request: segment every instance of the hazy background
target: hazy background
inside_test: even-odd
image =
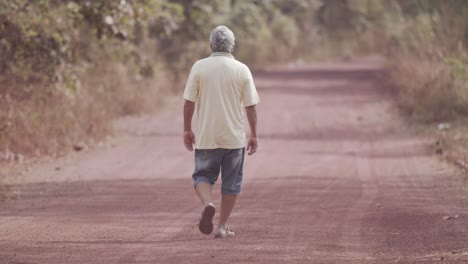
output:
[[[119,116],[156,111],[168,94],[181,91],[187,74],[194,61],[210,54],[208,39],[210,31],[217,25],[224,24],[233,30],[237,38],[235,56],[255,70],[262,69],[266,65],[294,62],[299,64],[314,60],[326,60],[336,58],[347,60],[369,54],[382,54],[387,60],[384,85],[394,90],[404,111],[415,121],[430,122],[454,122],[467,125],[468,105],[468,58],[466,53],[468,36],[468,1],[462,0],[196,0],[88,0],[65,1],[61,0],[12,0],[0,2],[0,161],[22,159],[26,157],[61,154],[83,141],[92,144],[110,132],[109,123]],[[466,133],[458,132],[449,138],[459,147],[466,143]]]

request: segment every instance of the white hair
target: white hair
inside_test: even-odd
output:
[[[233,51],[235,44],[235,37],[233,32],[227,27],[223,25],[219,25],[221,26],[218,26],[212,31],[210,35],[210,39],[211,47],[214,52],[227,52],[231,53]]]

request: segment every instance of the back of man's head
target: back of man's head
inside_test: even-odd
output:
[[[223,25],[219,25],[221,26],[217,26],[211,33],[210,36],[210,40],[211,48],[213,52],[227,52],[231,53],[233,51],[235,44],[235,37],[232,31],[227,27]]]

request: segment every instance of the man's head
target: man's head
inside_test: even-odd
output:
[[[228,27],[221,25],[219,26],[218,26],[211,32],[210,37],[210,45],[213,52],[227,52],[231,53],[233,51],[235,44],[235,38],[233,33]]]

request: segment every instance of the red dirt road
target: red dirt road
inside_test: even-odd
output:
[[[407,130],[391,103],[392,99],[379,86],[377,61],[362,60],[351,62],[305,66],[298,68],[287,68],[254,74],[262,101],[259,107],[260,152],[246,159],[244,190],[230,221],[238,237],[231,239],[218,239],[198,233],[197,222],[202,208],[192,189],[193,154],[185,151],[181,137],[181,112],[182,102],[179,98],[158,116],[122,120],[115,126],[121,136],[112,144],[80,154],[70,159],[42,165],[22,177],[24,186],[11,186],[19,192],[18,198],[0,204],[0,264],[39,263],[51,264],[86,263],[106,264],[115,263],[371,263],[468,263],[468,206],[462,195],[460,178],[432,155],[427,140],[419,138]],[[217,185],[215,205],[219,206],[219,185]],[[460,215],[455,219],[443,220],[444,216]]]

